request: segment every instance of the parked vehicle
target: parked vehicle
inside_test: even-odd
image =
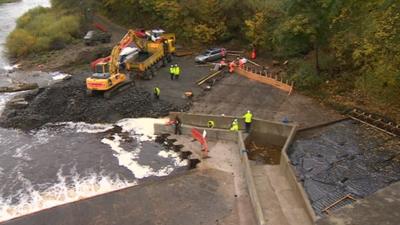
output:
[[[195,62],[198,63],[204,63],[214,61],[221,59],[226,56],[226,49],[224,48],[210,48],[202,54],[195,57]]]
[[[107,32],[92,30],[91,30],[87,32],[87,33],[84,37],[84,41],[86,45],[94,45],[100,43],[110,43],[111,39],[111,34]]]

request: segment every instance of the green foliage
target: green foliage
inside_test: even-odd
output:
[[[229,31],[228,26],[236,26],[237,19],[232,20],[233,22],[228,21],[225,17],[225,12],[227,12],[233,7],[232,3],[237,1],[219,0],[206,0],[202,1],[188,0],[185,1],[179,0],[166,1],[162,0],[102,0],[102,9],[110,17],[119,21],[131,27],[136,26],[147,28],[160,27],[177,33],[179,38],[193,41],[205,44],[209,44],[223,40],[225,40],[231,36]]]
[[[304,54],[311,50],[312,45],[311,40],[311,36],[315,34],[315,29],[312,27],[308,18],[302,15],[297,15],[282,22],[279,28],[275,30],[273,42],[276,48],[277,54],[284,56],[294,56],[300,54]]]
[[[332,28],[335,32],[331,39],[329,45],[335,54],[343,69],[352,70],[357,77],[356,87],[366,95],[376,99],[384,103],[399,105],[398,98],[400,91],[400,82],[399,78],[400,64],[400,5],[393,2],[395,1],[352,0],[344,5],[341,11],[332,24]]]
[[[251,44],[251,45],[256,47],[265,46],[269,37],[268,38],[267,27],[267,20],[266,16],[264,12],[257,12],[254,16],[254,17],[248,20],[245,20],[246,30],[245,34],[247,39]]]
[[[16,56],[26,55],[30,50],[31,46],[33,46],[36,44],[37,40],[34,36],[25,30],[23,29],[15,29],[10,35],[7,39],[7,48],[8,48],[11,55]]]
[[[290,72],[291,76],[290,79],[294,82],[297,89],[303,90],[312,91],[318,88],[318,87],[324,80],[322,76],[317,74],[313,65],[303,60],[295,60],[295,61],[291,63]]]
[[[6,44],[10,55],[15,57],[25,55],[34,52],[38,52],[61,48],[66,44],[72,41],[77,34],[79,29],[79,17],[72,15],[60,15],[60,13],[48,8],[39,7],[29,11],[17,20],[17,29],[15,30],[8,36]]]
[[[20,1],[18,0],[0,0],[0,4],[5,3],[10,3]]]

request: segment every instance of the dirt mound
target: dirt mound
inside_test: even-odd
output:
[[[14,109],[8,106],[5,110],[0,121],[0,126],[6,127],[19,128],[25,130],[36,128],[46,123],[73,121],[75,122],[80,121],[92,123],[111,123],[123,118],[150,117],[157,117],[166,116],[171,111],[182,110],[185,106],[177,106],[163,100],[154,100],[152,94],[138,87],[133,87],[115,96],[111,99],[107,100],[100,96],[96,97],[90,97],[86,96],[86,89],[82,80],[72,79],[72,80],[56,84],[48,88],[41,90],[36,93],[27,94],[25,98],[29,103],[27,107],[22,109]]]

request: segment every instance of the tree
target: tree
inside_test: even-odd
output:
[[[267,22],[266,15],[262,12],[257,12],[254,16],[254,17],[248,20],[245,20],[246,30],[245,34],[247,39],[251,44],[253,47],[257,48],[261,47],[265,47],[266,43],[268,39],[267,28],[266,29]]]

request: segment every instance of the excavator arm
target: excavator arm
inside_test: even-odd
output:
[[[114,93],[116,93],[123,90],[123,87],[127,87],[127,84],[132,84],[133,82],[127,75],[120,71],[120,55],[123,50],[131,44],[134,43],[139,50],[143,51],[144,55],[148,57],[139,61],[125,62],[124,64],[126,71],[136,71],[136,74],[144,79],[151,79],[153,75],[153,66],[162,60],[164,61],[170,62],[171,56],[175,51],[175,34],[162,34],[160,39],[153,41],[149,40],[145,33],[140,30],[131,30],[130,28],[118,44],[114,46],[109,57],[96,60],[91,65],[95,72],[92,76],[87,78],[86,83],[89,96],[97,92],[102,92],[107,99]],[[101,70],[97,70],[98,67]]]
[[[118,45],[122,48],[121,49],[125,48],[127,46],[131,43],[133,42],[139,49],[144,50],[145,50],[147,40],[137,35],[136,31],[130,29],[121,40]]]
[[[110,56],[111,56],[110,63],[110,72],[111,74],[115,74],[119,73],[119,57],[122,50],[133,42],[138,48],[142,50],[142,51],[146,49],[147,41],[146,39],[139,37],[138,36],[134,30],[130,29],[124,36],[118,44],[114,47]]]
[[[111,55],[110,62],[109,67],[110,65],[110,74],[115,74],[119,73],[119,56],[122,49],[119,45],[116,45],[113,49]]]

